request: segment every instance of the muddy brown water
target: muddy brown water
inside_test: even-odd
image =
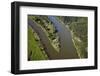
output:
[[[48,38],[45,33],[42,29],[43,28],[39,27],[37,23],[36,23],[32,20],[28,18],[28,25],[31,26],[34,31],[36,31],[36,32],[40,38],[41,42],[43,45],[45,49],[45,51],[49,58],[49,59],[53,60],[51,59],[74,59],[78,58],[78,56],[76,50],[72,41],[72,39],[70,31],[55,18],[57,17],[52,16],[48,16],[49,19],[53,24],[58,31],[58,34],[60,38],[61,49],[59,53],[57,52],[51,44]]]

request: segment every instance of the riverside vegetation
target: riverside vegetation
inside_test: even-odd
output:
[[[63,24],[64,26],[65,24],[66,29],[69,29],[71,33],[73,44],[75,47],[79,58],[87,58],[88,56],[88,50],[87,52],[88,44],[88,38],[87,40],[88,36],[87,32],[88,30],[88,18],[86,17],[79,17],[63,16],[55,16],[57,20]],[[58,31],[51,21],[48,18],[48,16],[38,15],[28,15],[28,18],[32,19],[38,26],[42,28],[43,32],[44,31],[48,38],[52,46],[53,46],[57,53],[59,53],[61,49],[59,48],[61,47],[60,43],[60,39],[58,33]],[[41,42],[41,40],[36,32],[28,25],[28,58],[29,62],[31,60],[48,60],[49,58],[45,51],[45,49]]]
[[[40,26],[44,31],[50,41],[52,45],[56,50],[58,53],[60,49],[59,37],[57,33],[57,31],[53,25],[51,21],[49,21],[47,16],[41,16],[37,15],[39,16],[35,15],[36,16],[29,15],[28,17],[30,18],[38,24],[38,26]],[[32,31],[31,33],[32,29],[30,29],[32,27],[29,27],[29,31],[28,34],[28,36],[29,34],[28,39],[29,37],[28,42],[31,42],[27,45],[29,46],[28,48],[31,48],[27,50],[30,52],[28,53],[29,59],[30,60],[44,60],[48,58],[44,50],[45,49],[42,45],[43,44],[39,44],[42,43],[38,40],[40,40],[38,36],[37,37],[36,33],[33,33],[32,35]],[[30,41],[30,38],[34,38],[33,39],[35,38],[35,43]],[[35,58],[33,54],[32,56],[33,53],[33,51],[36,51],[36,53],[39,53],[35,55]],[[38,46],[39,47],[34,48],[35,47],[31,47],[30,46],[32,46],[32,45],[34,46]],[[39,45],[41,45],[41,46],[40,48]],[[35,49],[33,50],[31,49]],[[40,59],[39,57],[40,55]],[[31,34],[31,37],[30,35]],[[33,45],[34,44],[36,45],[34,45]],[[30,57],[31,56],[33,57]]]
[[[64,17],[61,16],[56,17],[65,24],[66,28],[69,28],[70,32],[71,30],[72,38],[73,42],[77,50],[78,56],[81,58],[87,58],[88,56],[88,18],[86,17],[78,17],[64,16],[66,17],[62,16]]]

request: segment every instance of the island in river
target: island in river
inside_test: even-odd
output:
[[[26,58],[30,61],[37,60],[47,60],[64,59],[76,59],[87,58],[88,53],[87,48],[88,48],[87,46],[88,42],[87,44],[88,39],[87,41],[88,35],[87,37],[88,18],[86,17],[80,17],[64,16],[52,16],[48,15],[50,16],[42,15],[28,15],[28,46],[28,58]]]

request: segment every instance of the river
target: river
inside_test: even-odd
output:
[[[72,43],[72,38],[71,33],[69,29],[64,26],[66,25],[63,25],[60,21],[59,22],[55,16],[48,16],[49,19],[53,24],[57,30],[58,32],[59,38],[60,36],[60,41],[61,47],[60,54],[62,58],[68,58],[69,59],[74,58],[78,58],[78,55],[75,47],[74,46],[73,41]]]
[[[53,24],[58,31],[58,34],[60,38],[61,49],[59,53],[57,52],[51,44],[48,38],[45,33],[41,27],[39,27],[39,25],[31,19],[28,18],[28,25],[32,27],[33,30],[37,33],[40,38],[41,42],[43,45],[45,49],[45,51],[48,56],[50,60],[55,59],[74,59],[78,58],[78,56],[76,50],[72,41],[72,37],[70,31],[64,26],[66,25],[64,25],[59,21],[55,18],[57,17],[52,16],[48,16],[48,18]]]

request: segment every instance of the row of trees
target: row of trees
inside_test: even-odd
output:
[[[30,17],[38,24],[45,30],[45,32],[47,35],[51,43],[58,52],[59,52],[60,48],[59,38],[58,33],[55,27],[52,22],[48,19],[48,16],[38,15],[31,15],[28,17]]]

